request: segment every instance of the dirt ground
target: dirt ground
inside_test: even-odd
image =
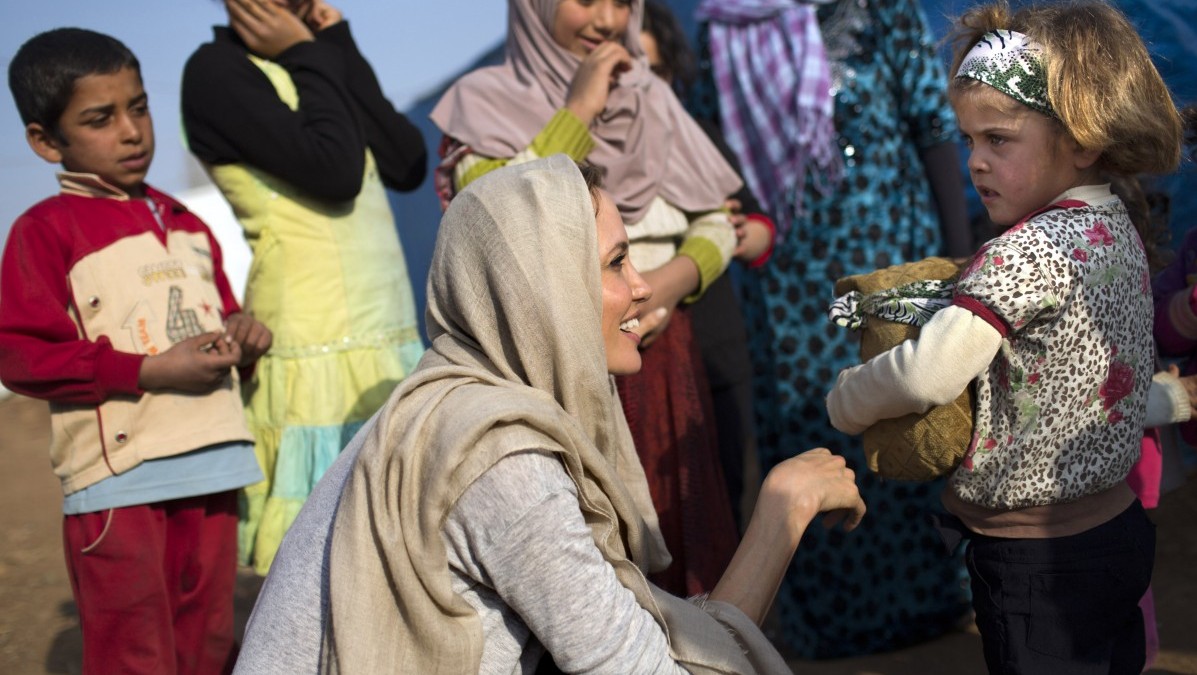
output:
[[[15,675],[80,673],[81,637],[61,549],[61,495],[48,463],[48,412],[44,403],[17,396],[0,399],[0,530],[7,534],[0,552],[0,673]],[[1192,478],[1182,487],[1166,495],[1153,515],[1158,525],[1158,546],[1154,583],[1162,651],[1152,673],[1159,675],[1197,675],[1197,490],[1197,477]],[[819,675],[936,675],[984,673],[980,641],[971,626],[933,641],[901,651],[867,657],[817,662],[793,662],[795,672]],[[252,606],[260,581],[248,572],[240,577],[236,600],[239,631]]]

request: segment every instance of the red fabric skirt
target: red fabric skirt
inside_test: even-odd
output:
[[[669,568],[650,577],[655,584],[676,595],[690,596],[711,591],[723,573],[738,545],[738,536],[720,464],[712,403],[689,313],[684,307],[674,311],[666,331],[642,353],[643,366],[638,374],[616,378],[617,387],[659,518],[661,529],[673,561]]]

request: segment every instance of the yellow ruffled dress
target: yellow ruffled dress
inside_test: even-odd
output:
[[[373,158],[368,149],[362,188],[355,201],[335,204],[308,198],[287,182],[244,164],[214,165],[206,167],[240,221],[254,255],[247,281],[245,309],[273,331],[273,345],[243,387],[247,421],[256,439],[255,450],[266,480],[244,489],[239,536],[240,561],[265,575],[283,537],[314,485],[361,425],[385,402],[396,385],[414,368],[423,351],[416,320],[412,290],[394,219]],[[298,106],[298,93],[288,73],[275,63],[250,56],[254,63],[268,76],[282,100],[295,110]]]

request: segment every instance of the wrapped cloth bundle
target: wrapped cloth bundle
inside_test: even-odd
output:
[[[865,362],[907,340],[918,337],[919,330],[938,310],[951,304],[952,289],[962,267],[948,258],[933,257],[841,279],[835,285],[836,300],[829,310],[829,319],[838,325],[861,332],[861,361]],[[973,421],[972,391],[970,386],[951,404],[935,407],[923,414],[914,414],[879,421],[863,433],[863,445],[869,469],[882,477],[899,480],[927,481],[950,473],[963,458],[971,437]]]

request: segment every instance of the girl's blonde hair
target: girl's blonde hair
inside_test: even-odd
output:
[[[1006,29],[1024,33],[1042,46],[1048,99],[1061,124],[1082,148],[1102,151],[1099,166],[1107,172],[1125,175],[1172,172],[1179,164],[1181,148],[1181,120],[1168,90],[1153,64],[1141,38],[1122,12],[1098,0],[1078,0],[1023,7],[1013,12],[1006,1],[999,1],[971,9],[958,19],[953,39],[955,53],[951,73],[956,74],[964,57],[986,31]],[[950,89],[953,98],[982,83],[974,79],[953,77]]]

